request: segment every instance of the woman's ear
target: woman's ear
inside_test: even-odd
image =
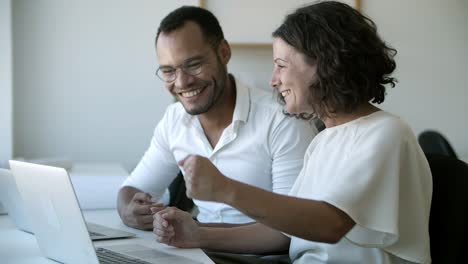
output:
[[[231,56],[231,50],[230,46],[226,40],[224,38],[220,43],[218,47],[218,53],[221,60],[224,65],[227,65],[230,60]]]

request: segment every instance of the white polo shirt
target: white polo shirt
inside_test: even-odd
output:
[[[289,195],[303,198],[324,201],[340,209],[353,219],[356,224],[337,244],[320,243],[292,237],[290,247],[290,256],[294,264],[325,263],[372,263],[379,264],[402,263],[430,263],[429,235],[428,228],[432,191],[432,178],[427,160],[410,128],[398,118],[384,111],[380,111],[338,126],[325,129],[311,143],[304,159],[304,167]]]
[[[236,102],[232,122],[223,132],[214,150],[205,135],[197,116],[188,115],[180,103],[173,104],[168,107],[164,116],[155,129],[149,148],[137,166],[122,186],[131,186],[151,194],[159,200],[180,169],[176,163],[190,154],[194,154],[206,157],[227,177],[270,191],[282,194],[288,194],[302,167],[303,157],[308,145],[317,132],[316,128],[308,122],[284,115],[281,107],[276,101],[273,94],[257,89],[250,89],[236,80]],[[206,223],[245,223],[254,221],[237,210],[225,204],[194,200],[199,210],[198,221]]]

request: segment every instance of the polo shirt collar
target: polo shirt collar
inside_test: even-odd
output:
[[[247,122],[249,116],[251,104],[250,93],[249,89],[242,83],[235,78],[233,77],[234,80],[236,85],[236,99],[235,108],[234,110],[232,122],[234,123],[237,121]]]

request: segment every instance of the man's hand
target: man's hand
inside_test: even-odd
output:
[[[201,200],[216,201],[221,202],[225,194],[224,192],[230,180],[221,173],[207,158],[195,155],[190,155],[177,163],[184,169],[184,177],[186,184],[186,194],[189,198],[193,198]]]
[[[193,219],[191,214],[174,207],[170,207],[156,212],[157,209],[153,208],[152,211],[155,212],[153,225],[154,227],[153,232],[156,236],[157,241],[168,245],[183,248],[195,248],[200,247],[200,233],[198,224]]]
[[[123,222],[127,225],[134,228],[146,230],[150,230],[153,229],[153,211],[156,212],[161,210],[165,208],[162,204],[158,203],[154,203],[151,199],[151,195],[141,192],[136,192],[131,200],[127,205],[122,208],[121,213],[121,217]]]

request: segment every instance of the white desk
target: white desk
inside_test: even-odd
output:
[[[105,241],[94,242],[96,246],[111,245],[126,243],[132,243],[141,244],[150,247],[156,248],[167,253],[187,257],[205,263],[213,263],[201,249],[182,249],[170,247],[156,242],[153,233],[149,231],[142,231],[130,228],[124,225],[117,214],[116,210],[85,210],[84,214],[87,221],[104,225],[114,228],[125,230],[136,234],[137,238],[111,240]],[[16,229],[14,224],[7,215],[0,215],[0,263],[16,264],[43,263],[57,263],[42,256],[34,236]]]

